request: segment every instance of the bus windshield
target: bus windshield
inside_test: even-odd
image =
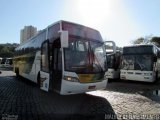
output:
[[[152,71],[153,69],[153,61],[152,57],[153,59],[152,55],[124,55],[123,58],[122,64],[121,68],[127,70],[135,70],[148,71]]]
[[[107,64],[108,68],[114,68],[115,64],[115,55],[113,54],[108,54],[107,57]]]
[[[142,54],[146,54],[150,55],[148,54],[153,54],[153,46],[147,45],[149,46],[145,45],[143,46],[138,46],[128,47],[124,47],[123,50],[123,55],[129,55],[134,54],[132,55]]]
[[[83,74],[84,73],[98,73],[106,71],[106,61],[105,52],[103,48],[103,43],[101,42],[97,42],[89,40],[84,39],[79,37],[71,37],[69,40],[69,47],[64,49],[64,56],[65,66],[65,70],[74,72]]]

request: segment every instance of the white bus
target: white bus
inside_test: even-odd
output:
[[[120,64],[121,52],[117,50],[116,49],[116,45],[114,41],[105,41],[105,45],[107,57],[107,64],[108,70],[106,74],[106,77],[110,79],[116,79],[120,78]]]
[[[16,50],[16,54],[14,58],[13,64],[14,70],[17,76],[22,76],[34,82],[39,84],[41,89],[47,91],[55,91],[62,95],[73,94],[81,93],[105,88],[107,83],[107,79],[105,77],[105,72],[107,71],[106,64],[106,58],[104,44],[102,38],[100,34],[97,30],[84,26],[77,24],[65,21],[59,21],[49,26],[45,29],[29,40],[19,46]]]
[[[159,49],[157,46],[150,44],[139,44],[141,45],[127,46],[123,48],[122,62],[121,67],[120,78],[126,80],[140,81],[149,82],[154,82],[159,79],[158,78],[160,69]]]
[[[13,64],[13,58],[6,58],[5,65],[6,66],[12,66]]]

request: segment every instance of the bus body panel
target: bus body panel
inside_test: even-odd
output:
[[[107,84],[107,80],[108,82],[107,78],[106,80],[101,81],[103,82],[88,83],[82,83],[84,84],[77,82],[72,82],[64,80],[62,80],[61,93],[59,94],[66,95],[71,94],[75,94],[87,92],[96,90],[105,89]]]
[[[108,68],[108,71],[106,73],[106,77],[110,79],[116,79],[120,77],[120,70],[119,69],[115,70],[115,69]]]
[[[150,82],[154,82],[156,79],[156,73],[153,71],[145,71],[131,70],[121,70],[120,73],[121,71],[120,76],[120,78],[124,80],[128,80],[139,81]]]
[[[48,91],[49,89],[49,85],[50,77],[49,73],[43,72],[44,71],[40,71],[40,89],[45,90],[43,91]]]
[[[39,50],[36,55],[35,62],[34,60],[35,66],[35,80],[37,84],[38,80],[37,82],[38,79],[37,77],[39,76],[37,75],[40,74],[40,67],[41,61],[40,63],[41,57],[41,52]]]
[[[31,58],[27,58],[25,57],[29,55],[26,55],[20,56],[14,59],[20,59],[22,59],[18,61],[16,60],[15,60],[14,67],[14,73],[15,71],[16,73],[15,68],[18,68],[19,70],[19,75],[32,81],[36,83],[37,83],[37,78],[38,74],[40,71],[40,57],[39,59],[40,55],[40,51],[37,51],[34,59],[32,63],[30,60],[31,63],[30,64],[26,61]]]

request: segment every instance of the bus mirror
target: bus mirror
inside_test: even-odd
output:
[[[105,48],[107,53],[116,53],[116,45],[114,41],[106,41],[104,42]]]
[[[68,47],[68,31],[59,31],[60,35],[61,43],[61,47],[66,48]]]

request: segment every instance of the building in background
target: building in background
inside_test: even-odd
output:
[[[25,26],[20,32],[20,44],[32,37],[36,34],[37,34],[37,28],[33,26]]]

